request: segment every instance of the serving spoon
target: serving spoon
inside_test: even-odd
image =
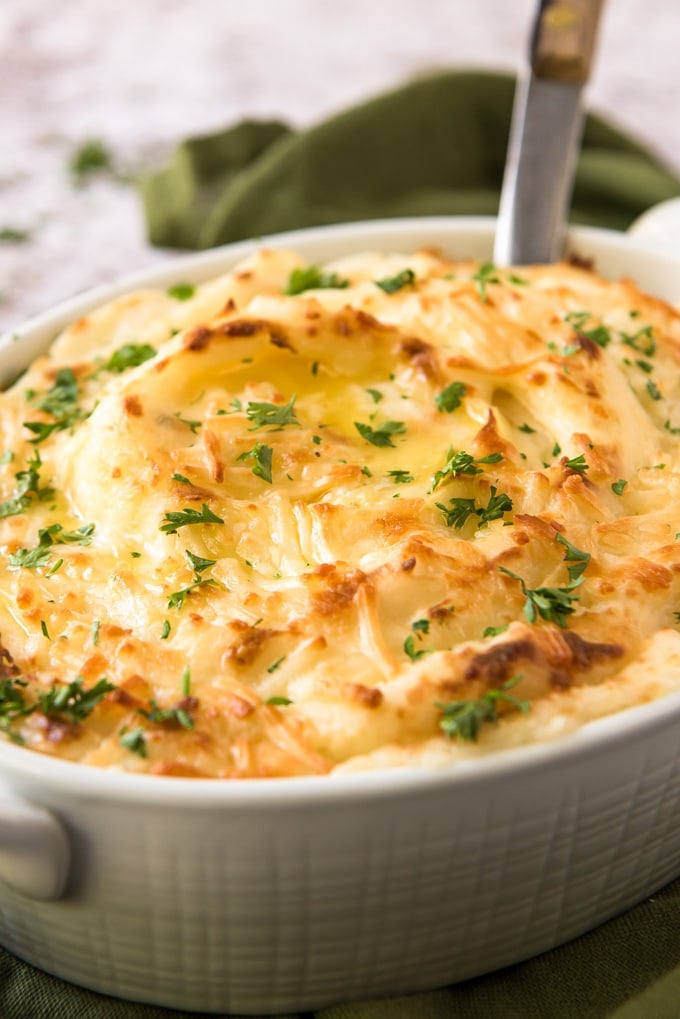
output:
[[[604,0],[540,0],[532,31],[529,68],[519,77],[515,95],[507,158],[501,194],[493,258],[497,266],[553,262],[561,257],[583,123],[581,95],[589,76],[599,20]]]

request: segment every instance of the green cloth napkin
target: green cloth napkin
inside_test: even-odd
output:
[[[305,1014],[304,1019],[677,1019],[680,1015],[680,878],[647,901],[585,935],[529,961],[448,988],[397,998],[342,1004]],[[34,969],[0,950],[0,1018],[5,1019],[189,1019],[197,1014],[151,1006],[130,1004],[74,987]]]
[[[186,140],[178,147],[168,166],[140,184],[150,238],[155,245],[182,248],[201,248],[301,227],[364,219],[444,214],[496,214],[504,165],[515,81],[506,75],[449,72],[426,77],[339,114],[307,131],[294,131],[282,123],[245,121],[218,134]],[[572,203],[572,221],[623,230],[651,204],[680,195],[680,180],[642,147],[595,116],[587,117]]]
[[[441,214],[492,214],[496,212],[506,150],[514,84],[508,76],[472,73],[445,73],[416,81],[300,133],[281,123],[247,121],[218,134],[182,142],[168,167],[141,183],[150,241],[168,247],[199,248],[299,227],[360,219]],[[644,903],[586,935],[528,962],[444,989],[397,999],[336,1005],[314,1013],[316,1019],[616,1019],[680,1019],[680,879]],[[592,115],[587,119],[572,208],[573,221],[623,229],[651,204],[680,194],[680,181],[639,145]],[[188,1013],[122,1002],[70,986],[31,967],[0,949],[0,1019],[187,1019]]]

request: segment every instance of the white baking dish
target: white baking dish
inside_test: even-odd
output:
[[[331,777],[225,782],[113,773],[55,760],[0,740],[0,942],[23,959],[68,980],[116,996],[188,1010],[261,1014],[313,1009],[339,1000],[402,993],[449,983],[521,960],[570,939],[646,897],[680,872],[680,694],[595,722],[558,741],[462,763],[449,772],[394,771]],[[480,219],[419,219],[324,228],[277,236],[265,243],[295,247],[312,263],[362,249],[407,251],[424,244],[440,246],[453,256],[490,257],[494,222]],[[0,342],[4,382],[15,376],[63,325],[111,297],[134,287],[206,279],[225,269],[263,242],[259,240],[185,258],[62,305]],[[570,234],[570,249],[593,258],[604,275],[633,277],[644,288],[669,300],[680,299],[680,257],[662,256],[627,235],[580,229]]]

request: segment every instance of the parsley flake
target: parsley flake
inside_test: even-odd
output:
[[[577,456],[566,460],[564,466],[568,469],[576,473],[583,474],[590,468],[586,461],[584,453]]]
[[[294,296],[312,289],[345,289],[350,285],[350,281],[334,273],[324,273],[318,266],[312,265],[306,267],[296,268],[292,270],[283,292],[288,296]]]
[[[443,514],[447,527],[462,528],[470,516],[475,515],[479,518],[475,526],[480,527],[493,520],[502,518],[505,513],[511,511],[513,507],[512,501],[508,495],[504,493],[497,494],[497,489],[491,485],[489,499],[486,507],[475,505],[475,499],[461,498],[451,498],[449,507],[441,503],[434,504]]]
[[[249,421],[253,422],[253,426],[250,431],[267,426],[273,426],[276,431],[288,425],[301,425],[294,412],[295,396],[294,394],[289,401],[283,406],[268,402],[249,402],[246,408],[246,415]]]
[[[386,421],[378,428],[374,429],[369,425],[358,422],[354,422],[354,426],[362,437],[368,442],[378,447],[394,447],[393,436],[405,434],[407,430],[404,422],[396,421]]]
[[[461,450],[456,452],[450,447],[447,453],[447,461],[441,469],[435,472],[431,491],[435,490],[442,481],[460,476],[473,476],[482,473],[482,469],[476,465],[480,464],[484,465],[497,463],[503,460],[503,454],[499,452],[492,453],[484,457],[476,458],[471,454]]]
[[[495,688],[488,690],[478,699],[452,701],[434,704],[441,712],[440,727],[448,738],[476,742],[482,725],[488,722],[498,721],[498,706],[501,701],[507,703],[523,713],[530,711],[530,701],[521,700],[508,692],[523,680],[523,676],[515,676]]]
[[[237,457],[237,461],[243,461],[251,459],[255,462],[252,468],[253,475],[261,478],[269,484],[273,484],[272,471],[272,466],[273,448],[258,441],[252,449],[241,454]]]
[[[36,436],[28,441],[36,445],[48,438],[53,432],[64,430],[71,427],[85,416],[78,406],[78,397],[79,393],[77,380],[72,368],[63,368],[57,372],[55,381],[51,388],[42,396],[30,391],[26,397],[32,405],[53,418],[52,422],[25,421],[24,426]]]
[[[196,289],[194,285],[184,282],[180,282],[168,288],[167,292],[169,296],[179,301],[185,301],[191,299],[195,294]]]
[[[510,624],[506,623],[496,626],[487,626],[484,630],[482,634],[483,638],[494,637],[499,635],[507,631]]]
[[[490,284],[499,284],[501,281],[497,274],[496,266],[493,263],[487,262],[481,265],[476,273],[472,275],[472,280],[476,282],[479,298],[482,303],[486,303],[488,297],[486,288]]]
[[[467,390],[466,384],[459,381],[453,381],[435,396],[435,405],[440,412],[450,413],[462,405],[462,399]]]
[[[38,567],[46,565],[49,560],[51,553],[49,549],[38,547],[31,549],[25,548],[21,548],[9,556],[9,563],[11,567],[16,568],[36,569]]]
[[[412,482],[415,480],[408,470],[404,469],[395,469],[387,472],[387,477],[391,478],[395,484],[407,484]]]
[[[223,524],[224,520],[218,516],[208,507],[206,503],[203,503],[200,511],[188,507],[181,510],[165,513],[164,517],[165,523],[161,525],[160,530],[166,533],[171,534],[176,533],[180,527],[202,523],[218,523]]]
[[[148,758],[144,727],[140,726],[133,729],[129,729],[121,730],[119,737],[119,742],[121,746],[130,751],[143,758]]]
[[[105,678],[100,679],[94,686],[88,689],[83,689],[83,676],[78,676],[68,684],[56,683],[47,691],[39,694],[38,701],[39,709],[46,717],[64,719],[76,723],[81,721],[89,715],[109,691],[115,689],[114,685]]]
[[[415,273],[410,268],[406,268],[393,276],[374,281],[376,286],[382,290],[385,294],[392,294],[402,289],[415,283]]]
[[[112,353],[108,361],[103,365],[101,370],[107,371],[111,373],[121,373],[130,368],[139,366],[156,355],[156,349],[152,346],[148,344],[135,344],[129,343],[122,346]]]

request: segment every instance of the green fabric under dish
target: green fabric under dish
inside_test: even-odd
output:
[[[221,133],[185,141],[177,148],[168,167],[143,181],[141,187],[150,240],[156,245],[183,248],[203,248],[291,229],[353,220],[445,214],[496,214],[504,165],[514,87],[513,79],[500,75],[448,72],[421,79],[337,115],[307,131],[293,131],[283,123],[245,121]],[[637,143],[594,116],[587,117],[575,185],[571,217],[574,222],[623,229],[652,204],[680,194],[680,180]]]
[[[514,84],[507,76],[466,73],[445,73],[415,82],[339,115],[305,132],[294,132],[282,123],[244,122],[221,133],[181,143],[168,167],[141,184],[151,242],[168,247],[200,248],[295,228],[360,219],[443,214],[495,214],[505,158]],[[644,903],[586,935],[527,962],[453,987],[397,999],[342,1004],[313,1013],[316,1019],[678,1019],[680,1015],[680,879]],[[572,212],[572,221],[622,229],[653,203],[680,195],[680,181],[643,148],[595,117],[588,117],[578,169]],[[117,1001],[72,986],[32,968],[0,949],[0,1019],[186,1019],[193,1014]]]

